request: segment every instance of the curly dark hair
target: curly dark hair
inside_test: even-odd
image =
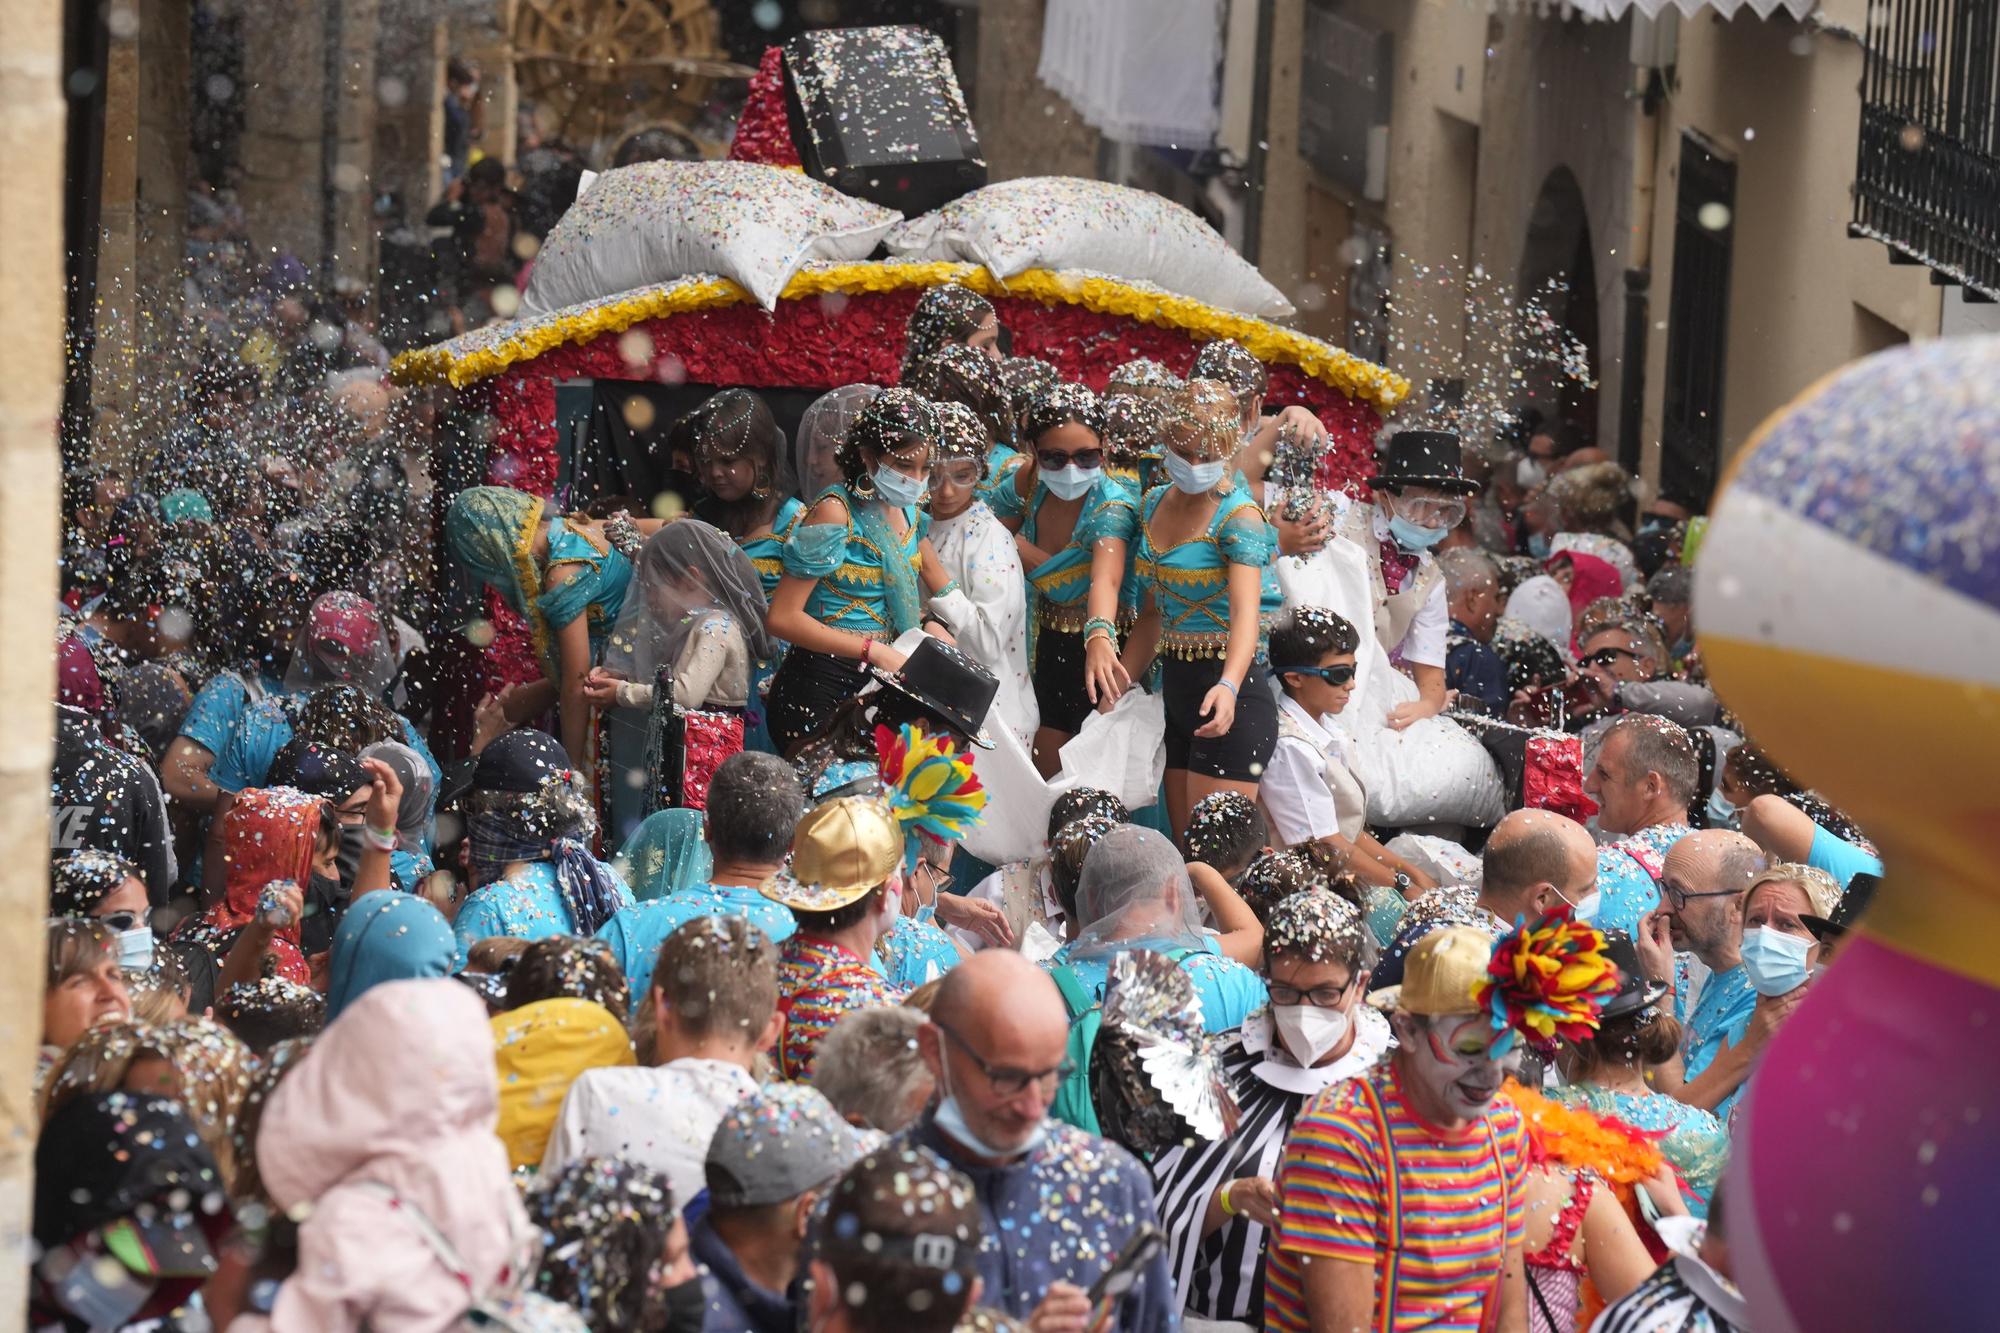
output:
[[[1052,840],[1050,873],[1052,888],[1068,919],[1075,922],[1077,915],[1077,896],[1083,864],[1092,847],[1122,823],[1106,816],[1093,814],[1073,821],[1060,830]]]
[[[529,1217],[542,1233],[543,1257],[534,1283],[536,1291],[579,1312],[593,1333],[620,1333],[665,1327],[665,1292],[658,1279],[667,1243],[678,1210],[668,1178],[650,1168],[612,1157],[583,1157],[568,1164],[561,1172],[539,1177],[524,1199]]]
[[[987,426],[995,441],[1013,448],[1016,442],[1016,404],[999,362],[984,352],[962,343],[950,343],[914,364],[902,383],[936,403],[959,403],[974,412]]]
[[[1036,442],[1046,433],[1067,424],[1079,424],[1101,439],[1105,430],[1105,415],[1102,402],[1092,390],[1081,384],[1061,383],[1051,387],[1030,402],[1022,413],[1022,440]]]
[[[629,984],[609,946],[594,938],[558,935],[531,942],[508,972],[505,1007],[511,1010],[548,999],[577,998],[599,1004],[624,1024],[629,1010]]]
[[[900,460],[923,451],[934,451],[943,432],[935,407],[913,389],[888,388],[865,404],[836,451],[836,461],[846,482],[853,484],[868,476],[872,469],[864,459],[864,450]]]
[[[322,687],[310,694],[301,708],[294,735],[352,755],[372,745],[385,741],[404,739],[400,720],[390,709],[357,686],[344,683]]]
[[[1303,850],[1282,850],[1264,854],[1253,861],[1238,883],[1238,891],[1261,922],[1266,922],[1272,908],[1291,895],[1308,889],[1328,887],[1328,876],[1321,864]]]

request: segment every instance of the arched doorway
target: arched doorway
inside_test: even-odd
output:
[[[1545,414],[1570,424],[1585,443],[1599,445],[1597,383],[1601,360],[1596,276],[1588,217],[1581,189],[1569,167],[1558,165],[1545,177],[1528,218],[1517,285],[1517,300],[1525,311],[1533,303],[1563,336],[1530,337],[1527,356],[1517,356],[1517,367],[1524,374],[1524,388]],[[1581,345],[1586,366],[1565,368],[1561,344]]]

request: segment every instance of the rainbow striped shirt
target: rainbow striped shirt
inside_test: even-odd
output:
[[[782,947],[778,970],[779,1008],[785,1019],[778,1040],[777,1063],[783,1079],[801,1081],[809,1078],[816,1046],[843,1013],[853,1009],[901,1004],[902,992],[881,979],[863,958],[832,942],[795,933]]]
[[[1506,1248],[1521,1243],[1524,1226],[1525,1131],[1519,1111],[1503,1097],[1462,1137],[1449,1139],[1411,1112],[1391,1064],[1325,1090],[1299,1114],[1279,1165],[1280,1226],[1268,1256],[1265,1327],[1278,1333],[1307,1333],[1310,1327],[1303,1289],[1303,1267],[1316,1257],[1374,1263],[1376,1320],[1368,1329],[1396,1332],[1476,1333],[1500,1277]],[[1392,1163],[1401,1202],[1399,1217],[1388,1213]],[[1370,1089],[1393,1142],[1393,1160],[1385,1145]]]

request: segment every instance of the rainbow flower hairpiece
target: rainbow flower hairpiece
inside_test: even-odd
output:
[[[975,775],[970,755],[960,755],[953,740],[905,723],[898,731],[879,724],[874,731],[879,770],[889,804],[906,835],[915,830],[940,841],[958,841],[981,820],[989,794]]]
[[[1495,1050],[1504,1050],[1516,1032],[1538,1049],[1551,1050],[1560,1039],[1581,1040],[1598,1029],[1600,1011],[1618,990],[1618,969],[1605,953],[1607,938],[1595,926],[1575,920],[1566,906],[1543,916],[1531,926],[1522,918],[1514,930],[1496,942],[1484,980],[1474,989],[1474,1000],[1489,1011],[1495,1030],[1503,1034]]]

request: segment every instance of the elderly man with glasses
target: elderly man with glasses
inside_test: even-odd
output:
[[[917,1041],[936,1079],[940,1101],[895,1143],[919,1146],[938,1154],[972,1181],[986,1240],[977,1259],[984,1302],[1028,1323],[1034,1333],[1081,1333],[1105,1317],[1127,1333],[1159,1333],[1177,1327],[1179,1302],[1162,1253],[1143,1266],[1139,1280],[1105,1308],[1094,1307],[1087,1293],[1139,1228],[1152,1222],[1156,1205],[1150,1176],[1123,1148],[1048,1118],[1057,1089],[1071,1072],[1067,1059],[1069,1025],[1063,1000],[1047,975],[1016,952],[998,949],[979,952],[946,975]]]
[[[1652,1072],[1656,1089],[1726,1119],[1759,1050],[1776,1028],[1777,1006],[1761,1003],[1739,953],[1743,896],[1767,863],[1756,844],[1741,834],[1718,829],[1687,834],[1667,854],[1661,876],[1661,903],[1643,917],[1634,938],[1641,969],[1653,979],[1672,986],[1675,1016],[1685,1025],[1680,1056]]]

